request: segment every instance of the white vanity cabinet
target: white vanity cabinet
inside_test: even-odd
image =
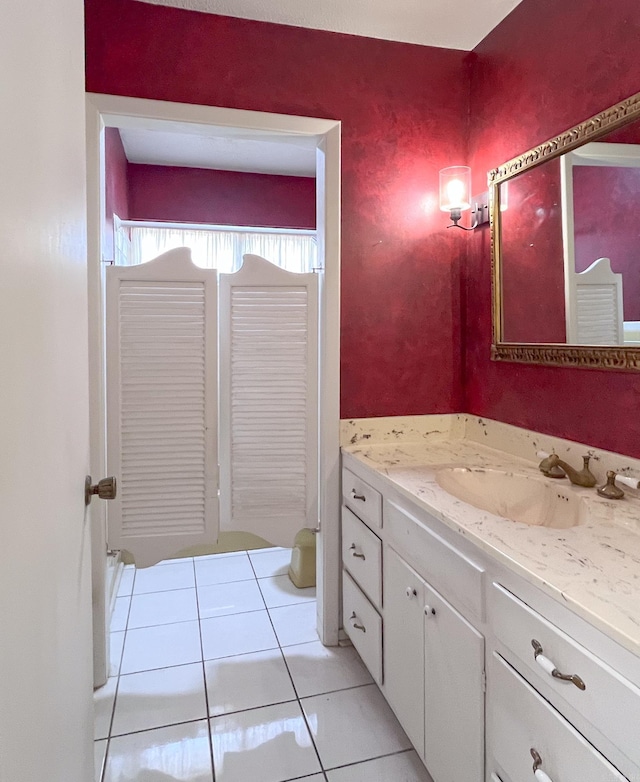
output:
[[[487,702],[488,742],[493,749],[488,763],[493,779],[503,782],[562,782],[566,780],[578,782],[625,782],[625,778],[552,706],[498,654],[494,653],[489,667],[490,685]]]
[[[384,586],[385,621],[384,636],[385,695],[408,735],[436,782],[479,782],[484,770],[484,703],[483,684],[484,662],[484,637],[434,589],[417,574],[390,546],[385,551]]]
[[[342,474],[343,505],[341,514],[342,524],[341,544],[343,568],[342,589],[342,611],[343,627],[376,682],[381,686],[383,679],[382,640],[382,619],[380,612],[382,601],[382,541],[369,527],[378,528],[382,525],[381,496],[373,487],[344,468]]]
[[[385,622],[384,631],[385,695],[419,755],[424,756],[425,736],[425,710],[423,700],[425,681],[424,648],[424,631],[425,583],[390,547],[385,552],[384,583]]]
[[[606,653],[597,636],[591,650],[560,628],[575,619],[561,606],[555,607],[554,623],[499,583],[493,583],[488,596],[488,618],[494,640],[494,650],[488,665],[487,710],[487,765],[499,782],[520,782],[526,768],[535,780],[533,762],[539,764],[538,777],[542,782],[579,779],[607,782],[640,781],[640,688],[593,652]],[[574,627],[585,630],[584,624],[578,621]]]
[[[482,777],[484,769],[484,637],[436,591],[426,585],[425,624],[425,747],[424,760],[436,782],[474,782]]]
[[[435,782],[640,782],[640,658],[506,565],[488,550],[465,538],[464,531],[438,519],[420,500],[392,480],[350,458],[343,473],[343,627],[374,677]]]
[[[345,631],[350,637],[354,646],[376,682],[381,685],[383,676],[382,661],[382,619],[355,582],[345,570],[343,577],[343,626]]]
[[[360,478],[351,471],[345,468],[342,472],[342,490],[343,502],[355,515],[361,519],[371,528],[378,529],[382,526],[382,499],[381,494],[364,480]]]

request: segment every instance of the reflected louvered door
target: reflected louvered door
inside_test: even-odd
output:
[[[610,259],[604,257],[596,260],[583,272],[571,274],[567,279],[567,292],[568,324],[567,339],[570,344],[591,345],[623,345],[623,299],[622,274],[612,272]]]
[[[622,315],[618,308],[618,293],[614,285],[577,285],[577,317],[578,343],[586,345],[616,345],[622,343],[620,328],[622,321]]]
[[[258,256],[246,255],[241,269],[233,275],[220,275],[220,453],[221,529],[254,533],[275,545],[291,546],[295,535],[302,527],[317,527],[317,463],[318,429],[317,395],[318,327],[318,275],[286,272]]]
[[[217,410],[217,272],[193,266],[188,248],[170,251],[149,263],[132,267],[112,266],[106,269],[107,419],[107,461],[109,473],[118,479],[118,496],[108,506],[108,541],[110,548],[125,549],[134,555],[136,565],[143,568],[193,545],[215,543],[218,535]]]

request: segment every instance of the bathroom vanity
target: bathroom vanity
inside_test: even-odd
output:
[[[436,782],[610,782],[626,780],[640,782],[640,500],[629,495],[617,503],[599,498],[594,491],[542,476],[537,469],[535,449],[554,450],[577,465],[584,447],[493,422],[462,416],[424,416],[407,426],[377,422],[348,422],[343,430],[342,491],[343,626]],[[602,484],[606,468],[639,474],[640,462],[594,450],[596,476]],[[538,516],[527,515],[542,496]],[[524,513],[527,522],[504,517]],[[488,485],[488,497],[482,494],[483,475]],[[450,482],[453,474],[464,490]]]

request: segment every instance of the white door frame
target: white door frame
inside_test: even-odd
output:
[[[106,467],[106,439],[104,413],[104,325],[102,270],[101,255],[104,205],[104,127],[159,128],[168,131],[185,132],[185,124],[194,132],[206,133],[213,126],[254,138],[268,134],[316,141],[316,197],[319,258],[324,258],[325,271],[320,281],[319,422],[319,463],[318,608],[318,632],[325,645],[337,645],[340,624],[339,465],[340,213],[340,159],[341,125],[339,121],[89,93],[86,98],[87,116],[88,241],[91,437],[91,471],[95,478],[104,478]],[[94,615],[106,618],[106,530],[104,506],[101,502],[99,517],[95,508],[92,549],[94,578]],[[107,622],[94,622],[94,665],[96,686],[107,680]]]

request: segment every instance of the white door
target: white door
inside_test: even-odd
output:
[[[83,22],[82,0],[52,0],[44,4],[5,0],[0,11],[0,61],[2,65],[0,147],[4,150],[0,188],[1,239],[0,260],[0,518],[2,533],[0,556],[0,779],[7,782],[87,782],[93,778],[93,745],[90,546],[90,518],[84,507],[83,486],[88,467],[88,383]]]
[[[218,532],[217,405],[217,271],[194,266],[188,247],[169,251],[148,263],[132,267],[110,266],[106,272],[107,470],[119,483],[118,497],[108,507],[108,543],[111,548],[128,550],[139,568],[148,566],[191,546],[216,543]]]
[[[292,547],[297,532],[304,527],[315,529],[318,525],[318,275],[287,272],[261,257],[247,254],[238,272],[220,275],[220,413],[221,529],[253,533],[274,545]]]

